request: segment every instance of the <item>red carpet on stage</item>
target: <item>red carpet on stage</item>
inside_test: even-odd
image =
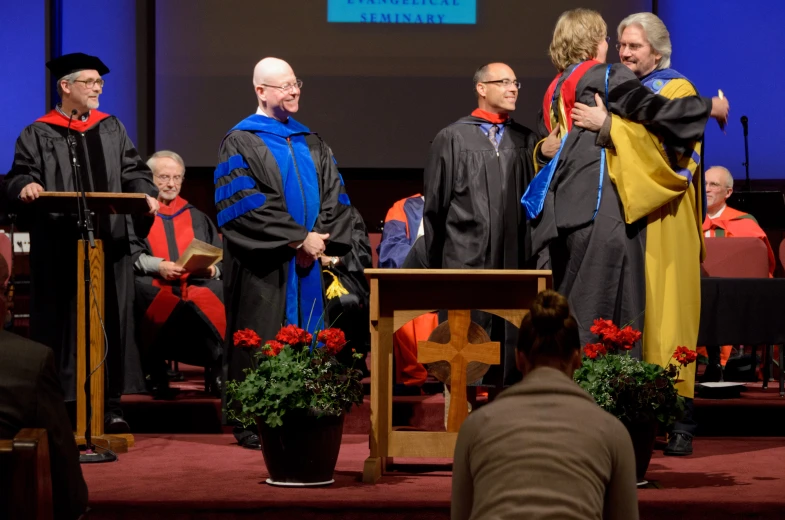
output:
[[[267,476],[261,452],[239,448],[230,434],[141,434],[136,436],[136,446],[114,463],[83,466],[90,492],[91,520],[203,520],[223,518],[306,519],[449,519],[451,477],[448,466],[401,465],[400,472],[383,478],[377,485],[365,485],[360,480],[363,463],[368,454],[368,437],[364,435],[345,435],[335,475],[335,484],[325,488],[296,489],[272,487],[264,483]],[[657,451],[646,476],[652,483],[649,488],[639,490],[641,518],[688,518],[718,520],[736,518],[785,518],[785,438],[698,438],[695,442],[695,455],[684,458],[664,457]]]

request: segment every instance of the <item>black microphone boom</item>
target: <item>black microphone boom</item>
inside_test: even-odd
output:
[[[90,352],[91,332],[91,303],[92,283],[90,257],[89,250],[96,248],[92,218],[92,214],[88,207],[85,182],[78,158],[76,137],[71,130],[71,124],[74,116],[78,114],[77,110],[73,109],[70,114],[67,132],[67,140],[74,181],[74,186],[77,193],[77,223],[82,236],[83,256],[83,286],[85,307],[84,318],[84,343],[86,374],[84,387],[86,420],[85,439],[85,453],[79,455],[80,463],[107,462],[116,460],[116,455],[112,452],[99,454],[95,451],[96,447],[92,440],[92,423],[93,415],[92,408],[91,389],[92,369]],[[86,158],[89,176],[89,155],[84,141],[84,153]]]
[[[745,168],[746,188],[745,186],[746,191],[750,191],[749,159],[748,138],[748,118],[746,115],[742,115],[740,119],[741,123],[743,127],[743,133],[745,149],[745,160],[743,164]]]

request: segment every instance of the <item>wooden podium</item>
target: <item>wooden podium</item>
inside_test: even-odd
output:
[[[105,357],[104,335],[99,317],[104,315],[104,254],[102,240],[95,240],[96,249],[89,249],[90,272],[91,282],[95,296],[87,295],[89,307],[86,303],[84,289],[84,248],[82,239],[77,244],[77,299],[77,369],[76,373],[77,421],[75,436],[78,445],[84,445],[87,421],[86,398],[84,388],[87,375],[91,373],[91,406],[92,410],[91,439],[95,445],[110,449],[116,453],[124,453],[135,444],[132,434],[104,435],[104,413],[105,365],[99,370],[95,370]],[[120,193],[86,192],[88,209],[96,215],[123,214],[146,214],[149,210],[145,195],[140,193]],[[78,192],[42,192],[35,204],[35,211],[46,213],[78,213]],[[89,368],[85,349],[85,315],[88,311],[90,317]]]
[[[502,317],[518,327],[538,292],[552,287],[551,271],[511,270],[366,269],[365,274],[370,278],[371,376],[371,415],[370,454],[364,464],[363,483],[376,483],[392,464],[393,457],[418,458],[452,458],[459,429],[467,415],[466,366],[469,360],[498,365],[500,358],[499,343],[474,344],[469,342],[470,309],[481,310]],[[404,324],[420,315],[439,309],[447,309],[450,334],[449,343],[419,342],[418,360],[426,363],[443,360],[451,364],[451,397],[447,431],[406,431],[392,427],[392,382],[393,334]]]

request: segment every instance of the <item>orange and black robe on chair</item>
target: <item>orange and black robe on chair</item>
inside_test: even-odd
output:
[[[177,341],[166,340],[165,348],[173,350],[168,358],[203,366],[218,359],[221,354],[226,325],[222,283],[220,279],[221,263],[216,264],[217,274],[214,279],[184,275],[179,280],[167,281],[158,276],[137,272],[135,283],[138,335],[144,350],[157,343],[164,328],[172,328],[174,324],[181,324],[174,330],[167,330],[166,337]],[[146,240],[136,240],[133,245],[134,262],[143,254],[168,261],[176,261],[194,238],[218,247],[223,247],[216,227],[208,217],[181,197],[177,197],[170,205],[162,205]]]

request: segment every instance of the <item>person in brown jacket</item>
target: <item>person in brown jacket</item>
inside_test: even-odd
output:
[[[75,520],[85,513],[88,501],[88,491],[79,462],[79,453],[67,413],[63,394],[55,366],[53,351],[48,347],[4,330],[0,326],[0,439],[12,439],[22,428],[43,428],[47,429],[51,470],[54,520]],[[4,258],[0,255],[0,279],[7,268]],[[0,293],[0,317],[5,315],[5,300]],[[4,514],[0,506],[0,518]],[[7,469],[0,467],[0,473]]]
[[[573,373],[581,364],[580,343],[576,321],[571,317],[567,298],[548,289],[537,296],[528,315],[522,321],[515,360],[523,375],[523,380],[503,391],[495,401],[471,413],[460,429],[454,454],[451,520],[467,520],[519,518],[602,519],[636,520],[638,515],[634,452],[628,432],[621,422],[598,406],[590,395],[572,380]]]

